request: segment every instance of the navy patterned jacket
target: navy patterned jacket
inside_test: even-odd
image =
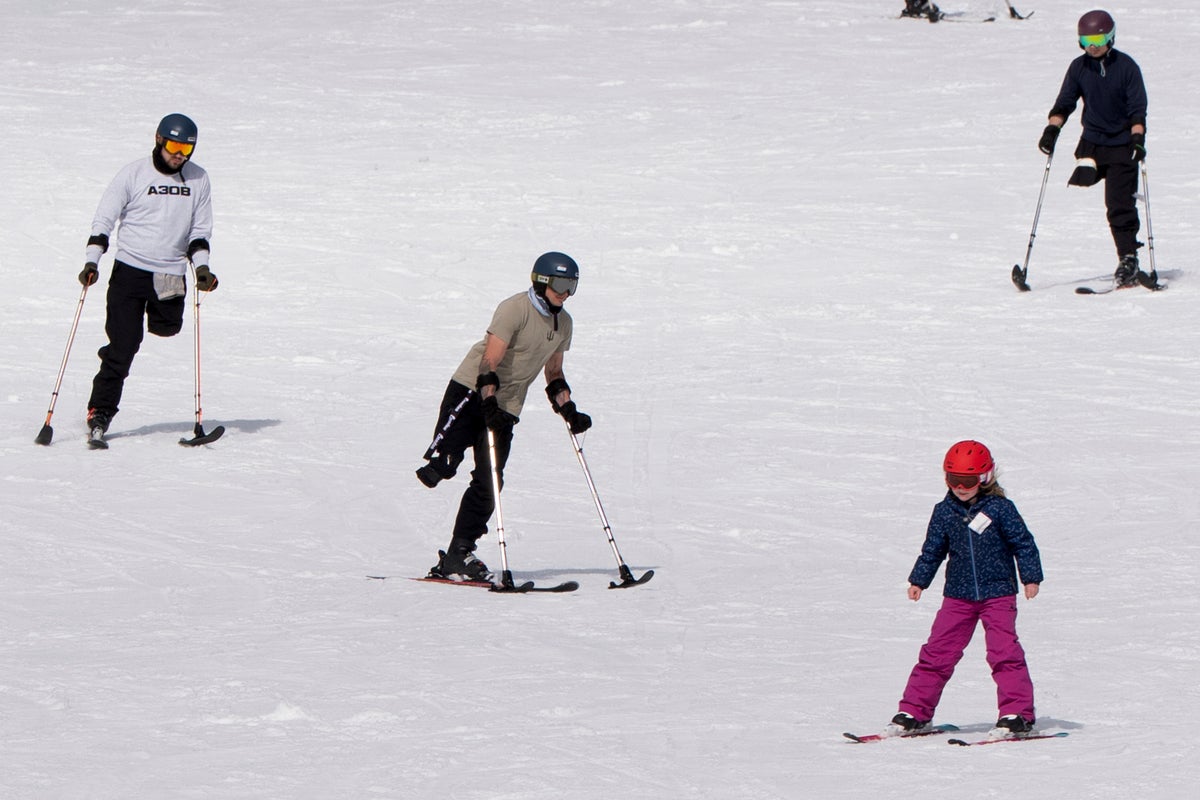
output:
[[[1043,577],[1039,552],[1033,537],[1013,503],[1005,498],[983,494],[970,504],[962,503],[948,490],[946,498],[935,505],[922,550],[909,577],[910,583],[924,589],[929,587],[942,561],[948,557],[944,597],[978,601],[1017,594],[1017,571],[1019,567],[1021,583],[1042,583]]]

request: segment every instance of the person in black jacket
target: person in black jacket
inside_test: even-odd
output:
[[[1019,512],[996,481],[994,460],[988,448],[978,441],[967,440],[954,443],[943,460],[948,495],[934,507],[922,550],[910,574],[907,595],[914,602],[921,598],[944,560],[948,558],[942,604],[936,615],[928,641],[921,647],[918,663],[913,667],[892,725],[898,735],[916,733],[929,725],[945,687],[980,622],[986,639],[986,655],[996,684],[999,713],[995,735],[1010,735],[1030,732],[1035,721],[1033,686],[1016,629],[1018,579],[1023,585],[1026,599],[1037,597],[1043,577],[1039,551]]]
[[[1131,57],[1115,49],[1115,21],[1106,11],[1094,10],[1083,15],[1078,22],[1079,47],[1086,52],[1070,64],[1038,145],[1043,154],[1052,155],[1062,127],[1081,98],[1084,103],[1082,136],[1075,151],[1077,165],[1068,183],[1088,187],[1104,180],[1107,218],[1118,256],[1114,280],[1119,287],[1137,284],[1140,273],[1137,254],[1140,224],[1135,199],[1138,181],[1138,165],[1146,156],[1145,140],[1147,105],[1147,96],[1141,70]]]

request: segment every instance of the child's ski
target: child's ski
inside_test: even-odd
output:
[[[1009,736],[985,739],[974,741],[966,741],[955,738],[948,740],[949,744],[961,746],[968,746],[985,745],[1004,742],[1012,742],[1042,739],[1061,738],[1070,735],[1066,732],[1057,732],[1040,734],[1039,733],[1025,734],[1018,734]]]
[[[951,724],[940,724],[912,733],[906,733],[890,734],[886,733],[876,734],[857,735],[849,732],[844,732],[843,736],[855,743],[867,743],[900,738],[914,738],[956,732],[960,729],[956,726]]]

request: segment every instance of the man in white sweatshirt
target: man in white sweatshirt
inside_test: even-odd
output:
[[[209,240],[213,229],[209,179],[205,170],[191,162],[198,133],[195,123],[183,114],[169,114],[158,125],[152,155],[122,167],[105,192],[94,217],[86,251],[86,264],[78,279],[87,287],[98,281],[100,257],[109,249],[110,237],[119,224],[119,237],[107,293],[106,324],[108,343],[97,352],[102,364],[94,379],[87,419],[91,438],[101,440],[119,406],[123,385],[146,331],[159,336],[172,336],[181,331],[185,306],[187,263],[193,264],[199,291],[215,290],[218,280],[209,267]]]

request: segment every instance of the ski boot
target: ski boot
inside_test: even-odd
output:
[[[466,544],[453,541],[447,551],[439,551],[439,563],[430,569],[428,577],[448,580],[465,581],[494,582],[494,575],[483,561],[475,557],[473,544]]]
[[[94,449],[106,449],[108,445],[104,437],[111,421],[111,414],[97,409],[93,408],[88,410],[87,425],[89,430],[88,445]]]
[[[1002,715],[998,720],[992,732],[994,738],[1004,738],[1031,733],[1033,729],[1034,720],[1028,720],[1016,714]]]
[[[895,715],[887,728],[889,735],[896,735],[901,736],[915,734],[928,728],[931,720],[919,720],[905,712],[900,712]]]
[[[1114,283],[1119,288],[1125,288],[1135,286],[1139,284],[1140,269],[1137,254],[1131,253],[1122,256],[1118,265],[1114,273]]]

